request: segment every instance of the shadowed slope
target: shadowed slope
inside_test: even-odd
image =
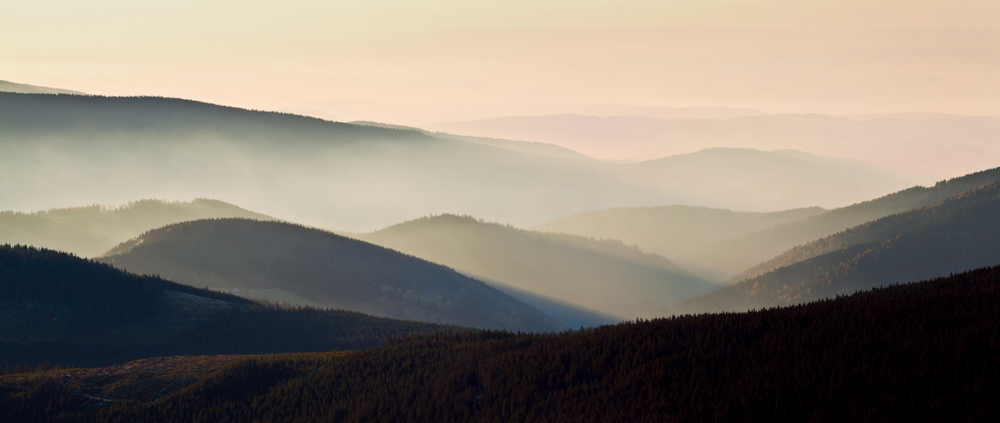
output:
[[[713,248],[716,257],[731,256],[744,257],[744,270],[732,278],[732,282],[748,279],[791,263],[784,258],[767,262],[754,266],[754,262],[760,262],[777,255],[793,247],[831,235],[857,225],[897,213],[937,203],[982,185],[1000,181],[1000,168],[995,168],[939,182],[932,187],[914,187],[886,196],[847,207],[833,210],[811,218],[774,227],[770,229],[743,236]],[[799,260],[810,257],[807,255],[794,255]]]
[[[690,274],[661,256],[642,253],[638,248],[623,245],[620,241],[590,239],[578,236],[527,231],[508,226],[480,221],[470,217],[442,215],[413,220],[359,237],[365,240],[455,268],[460,271],[497,284],[563,301],[626,319],[643,316],[650,310],[672,305],[677,301],[709,290],[712,285]]]
[[[200,354],[236,354],[298,352],[366,348],[382,345],[388,337],[417,332],[458,329],[441,326],[376,318],[357,313],[266,307],[238,297],[179,284],[154,277],[129,274],[105,265],[55,251],[5,245],[0,248],[0,366],[35,365],[46,362],[75,366],[104,365],[153,356]]]
[[[149,231],[138,238],[115,247],[99,260],[136,273],[157,274],[188,285],[221,289],[280,289],[324,305],[382,316],[477,327],[523,331],[551,331],[563,328],[545,314],[489,286],[444,267],[374,245],[322,231],[286,223],[254,221],[245,219],[218,219],[180,223]]]
[[[452,422],[532,421],[563,422],[702,422],[991,421],[1000,411],[1000,365],[996,340],[1000,330],[1000,268],[989,268],[932,281],[890,287],[801,306],[748,313],[692,316],[622,324],[557,335],[522,335],[488,332],[406,339],[383,348],[358,352],[261,357],[237,361],[216,372],[207,364],[191,363],[192,370],[205,368],[199,381],[184,389],[177,389],[154,404],[142,404],[143,390],[101,407],[81,407],[86,398],[59,384],[64,370],[0,376],[9,393],[0,392],[0,409],[24,421],[51,421],[59,412],[75,421],[189,422],[194,420],[299,422],[316,421],[369,422],[373,421]],[[89,388],[94,394],[115,393],[106,383]],[[112,375],[126,386],[136,386],[125,373]]]
[[[799,257],[811,257],[711,293],[682,302],[678,307],[688,312],[736,310],[794,304],[851,293],[858,290],[910,280],[931,278],[1000,263],[1000,182],[979,187],[936,204],[879,219],[792,250],[775,261],[791,261]]]

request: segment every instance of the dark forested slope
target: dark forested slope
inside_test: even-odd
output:
[[[644,316],[651,310],[673,305],[676,301],[706,292],[715,286],[692,275],[663,257],[646,253],[615,240],[598,240],[572,235],[546,233],[522,230],[511,226],[484,222],[468,216],[441,215],[422,218],[392,226],[369,234],[359,235],[361,239],[454,268],[460,271],[491,282],[574,304],[626,319]]]
[[[568,422],[801,422],[992,421],[1000,411],[1000,361],[1000,268],[988,268],[938,280],[891,287],[800,306],[747,313],[692,316],[622,324],[557,335],[520,335],[486,332],[407,339],[384,348],[359,352],[249,358],[203,377],[186,388],[175,388],[153,404],[142,402],[143,392],[116,397],[102,406],[61,385],[63,370],[0,376],[0,411],[24,421],[186,422],[196,421],[343,422],[460,422],[527,421]],[[133,375],[122,373],[82,391],[96,397],[125,391]]]
[[[239,217],[261,220],[273,220],[273,218],[220,201],[200,198],[189,202],[170,202],[158,200],[140,200],[117,207],[89,206],[54,209],[32,213],[0,212],[0,243],[29,245],[73,253],[85,257],[93,257],[105,252],[120,243],[136,237],[144,232],[172,223],[208,218]]]
[[[885,217],[850,229],[792,250],[775,260],[787,262],[803,260],[682,303],[680,309],[691,312],[747,309],[800,303],[838,295],[850,294],[860,289],[906,281],[936,277],[984,266],[1000,264],[1000,182],[981,186],[936,204]]]
[[[705,250],[708,254],[703,257],[707,261],[718,260],[731,262],[731,274],[737,274],[730,280],[739,281],[754,277],[776,268],[777,262],[761,265],[756,265],[789,249],[836,233],[872,220],[924,206],[934,204],[982,185],[1000,181],[1000,168],[995,168],[939,182],[932,187],[914,187],[872,200],[837,209],[806,219],[788,223],[738,237]]]
[[[521,331],[550,331],[562,328],[551,317],[481,282],[442,266],[378,246],[323,231],[286,223],[257,221],[245,219],[209,219],[175,224],[147,232],[138,238],[115,247],[99,260],[136,273],[157,274],[178,282],[194,286],[221,289],[266,289],[283,290],[325,306],[358,311],[380,316],[488,328]]]
[[[455,329],[442,326],[372,317],[358,313],[268,307],[234,296],[178,284],[155,277],[129,274],[105,265],[50,250],[4,245],[0,249],[0,357],[0,366],[33,365],[45,362],[79,366],[104,365],[152,356],[202,354],[241,354],[295,352],[369,348],[383,344],[389,336]]]

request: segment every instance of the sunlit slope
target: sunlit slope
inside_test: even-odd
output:
[[[931,187],[914,187],[872,200],[837,209],[803,220],[789,223],[739,237],[705,250],[705,262],[728,260],[733,275],[732,281],[739,281],[754,277],[776,268],[811,256],[795,254],[774,260],[768,260],[792,248],[836,233],[860,224],[897,213],[933,204],[985,184],[1000,181],[1000,167],[939,182]]]
[[[708,294],[682,302],[678,307],[685,312],[738,311],[763,307],[784,306],[852,293],[858,290],[912,280],[940,277],[980,267],[1000,264],[1000,181],[979,187],[936,204],[882,218],[816,241],[790,251],[778,261],[792,261],[791,256],[808,259],[776,269]]]
[[[136,276],[102,264],[50,250],[0,245],[0,347],[0,366],[35,365],[48,362],[71,366],[107,365],[146,357],[207,354],[247,354],[300,352],[366,348],[382,345],[388,336],[458,329],[435,325],[378,318],[350,312],[282,309],[266,307],[238,297],[183,285],[152,276]]]
[[[368,231],[419,216],[442,213],[466,214],[526,226],[585,211],[615,207],[681,204],[764,211],[821,205],[842,205],[884,193],[875,185],[859,186],[853,179],[832,177],[828,167],[843,161],[802,156],[791,157],[778,152],[734,151],[732,160],[714,163],[723,158],[710,155],[688,174],[684,167],[637,165],[613,165],[537,145],[430,136],[419,131],[347,124],[287,114],[245,110],[177,99],[146,97],[107,97],[0,93],[0,206],[0,210],[41,210],[73,204],[122,204],[137,198],[217,198],[261,213],[316,226],[352,231]],[[740,174],[741,184],[733,185],[725,177],[701,178],[707,170],[731,177],[734,159],[753,171]],[[799,165],[777,168],[766,165],[774,160],[791,160]]]
[[[142,200],[128,203],[119,207],[89,206],[53,209],[46,211],[31,213],[0,212],[0,243],[29,245],[73,253],[83,257],[96,256],[121,243],[148,231],[171,223],[208,218],[239,217],[261,220],[273,220],[273,218],[220,201],[200,198],[189,202],[168,202],[160,200]]]
[[[190,422],[195,421],[376,421],[467,422],[520,421],[586,422],[668,421],[703,422],[992,421],[1000,411],[1000,368],[996,338],[1000,325],[1000,268],[987,268],[943,279],[884,288],[834,300],[781,309],[633,322],[552,336],[485,332],[404,340],[376,350],[246,358],[210,357],[132,363],[133,373],[116,368],[78,370],[77,377],[66,381],[66,369],[0,376],[8,391],[0,391],[0,406],[20,421],[45,420],[55,413],[74,421]],[[196,382],[185,388],[165,384],[188,372]],[[89,406],[82,394],[118,400],[100,407]],[[150,388],[165,393],[157,402],[148,401]],[[215,371],[215,363],[226,361],[231,364]]]
[[[821,214],[827,210],[816,207],[766,213],[746,212],[735,212],[730,210],[685,206],[661,206],[657,207],[641,207],[617,208],[571,215],[534,227],[535,230],[579,235],[588,237],[618,239],[629,244],[634,244],[644,251],[659,254],[676,261],[685,262],[704,253],[705,249],[741,235]],[[723,280],[731,276],[724,273],[727,257],[718,257],[716,261],[696,260],[702,265],[712,267],[692,269],[710,274]]]
[[[598,240],[572,235],[541,233],[455,215],[443,215],[413,220],[358,237],[368,241],[450,267],[490,282],[564,301],[625,319],[643,316],[650,310],[673,305],[676,301],[706,292],[712,285],[692,275],[663,257],[646,253],[615,240]]]
[[[379,316],[475,327],[521,331],[553,331],[563,328],[549,316],[481,282],[442,266],[371,244],[318,230],[281,222],[266,222],[243,219],[215,219],[180,223],[147,232],[138,238],[115,247],[99,260],[138,274],[156,274],[177,282],[193,286],[220,289],[280,289],[328,307],[357,311]]]

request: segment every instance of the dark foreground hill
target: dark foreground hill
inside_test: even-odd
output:
[[[511,226],[485,222],[467,216],[441,215],[412,220],[368,234],[358,235],[361,239],[454,268],[459,271],[496,284],[502,289],[508,287],[559,300],[627,320],[646,315],[649,311],[671,306],[678,301],[706,292],[716,286],[698,278],[661,256],[644,253],[637,248],[624,245],[619,241],[591,239],[579,236],[521,230]]]
[[[160,275],[174,281],[194,286],[226,290],[280,290],[323,306],[358,311],[380,316],[484,328],[520,331],[551,331],[563,328],[556,321],[538,310],[483,283],[442,266],[378,246],[323,231],[286,223],[257,221],[245,219],[214,219],[179,223],[150,231],[111,250],[99,260],[136,273]]]
[[[173,223],[208,218],[237,217],[265,220],[274,219],[221,201],[199,198],[189,202],[170,202],[159,200],[142,200],[129,203],[119,207],[88,206],[55,209],[33,213],[0,212],[0,243],[28,245],[73,253],[80,256],[89,257],[100,255],[120,243],[135,237],[149,230]]]
[[[1000,264],[1000,181],[982,186],[935,204],[882,218],[796,248],[775,259],[777,263],[787,262],[794,263],[702,296],[682,302],[678,307],[685,312],[738,311],[754,308],[796,304],[833,296],[849,294],[861,289],[901,282],[942,276],[984,266]]]
[[[178,284],[155,277],[129,274],[105,265],[50,250],[5,245],[0,247],[0,344],[0,366],[31,365],[47,362],[78,366],[104,365],[153,356],[205,354],[252,354],[370,348],[381,345],[391,336],[456,329],[443,326],[378,318],[350,312],[268,307],[234,296]]]
[[[410,338],[379,349],[357,352],[217,359],[231,363],[212,373],[220,365],[208,357],[172,364],[143,361],[132,365],[136,371],[104,370],[51,370],[0,376],[0,413],[20,421],[181,422],[203,421],[334,422],[456,422],[533,421],[562,422],[826,422],[993,421],[1000,411],[1000,361],[1000,267],[996,267],[916,284],[899,285],[806,305],[746,313],[691,316],[621,324],[559,335],[520,335],[492,332]],[[150,390],[160,393],[152,403]],[[185,376],[184,365],[194,377]]]

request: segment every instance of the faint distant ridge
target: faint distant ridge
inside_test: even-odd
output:
[[[233,218],[181,222],[149,231],[137,238],[121,244],[98,259],[103,262],[137,273],[161,275],[172,280],[193,286],[230,290],[279,290],[326,307],[357,311],[384,317],[485,328],[519,331],[547,332],[565,329],[549,316],[479,281],[460,274],[448,268],[369,243],[290,223]]]
[[[108,365],[148,357],[187,355],[280,353],[372,348],[384,344],[388,337],[445,330],[463,330],[459,328],[378,318],[356,313],[263,305],[231,295],[175,283],[155,276],[131,274],[101,263],[50,250],[0,244],[0,317],[0,366],[35,365],[46,362],[74,366]]]
[[[896,283],[944,276],[981,267],[1000,264],[1000,182],[993,182],[953,196],[944,201],[881,218],[792,250],[768,265],[801,260],[705,295],[682,302],[679,307],[686,312],[739,311],[755,308],[792,305],[852,293],[856,291]],[[959,186],[954,179],[939,186]]]
[[[88,95],[88,94],[81,92],[63,89],[37,86],[0,80],[0,92],[7,92],[27,94],[57,94],[80,95]]]
[[[662,255],[683,265],[688,261],[721,243],[736,237],[782,224],[804,219],[826,212],[826,210],[818,207],[796,209],[774,212],[742,212],[706,207],[673,205],[666,206],[614,208],[571,215],[542,224],[532,229],[543,231],[572,234],[601,238],[620,239],[627,243],[638,245],[642,250]],[[718,260],[700,260],[701,266],[720,265]],[[732,274],[720,274],[713,277],[723,281]],[[697,270],[709,273],[721,272],[705,268]]]
[[[938,182],[932,187],[913,187],[876,199],[833,210],[804,220],[788,223],[742,237],[717,250],[720,255],[732,254],[738,251],[757,251],[759,256],[765,254],[775,255],[791,247],[822,238],[851,227],[897,213],[934,204],[983,185],[1000,181],[1000,167]],[[735,282],[752,278],[781,267],[819,255],[829,250],[807,245],[784,252],[779,256],[761,263],[737,274],[731,280]]]
[[[644,253],[635,246],[609,239],[602,240],[573,235],[521,230],[509,225],[486,222],[469,216],[439,215],[412,220],[368,234],[357,235],[361,239],[454,268],[462,272],[495,284],[502,289],[508,287],[559,300],[624,319],[631,319],[653,310],[672,306],[676,301],[706,292],[714,286],[688,272],[662,256]]]
[[[122,242],[135,237],[149,230],[173,223],[206,218],[239,217],[261,220],[276,220],[272,217],[254,212],[217,200],[198,198],[188,202],[145,199],[128,203],[117,207],[97,205],[53,209],[31,213],[5,211],[0,213],[0,243],[31,245],[73,253],[83,257],[94,257]]]
[[[381,127],[392,129],[417,131],[423,134],[439,138],[468,142],[502,148],[522,153],[547,157],[565,159],[593,161],[597,160],[570,149],[551,144],[529,141],[508,140],[499,138],[456,135],[443,132],[433,132],[414,127],[366,121],[355,121],[349,123],[365,126]]]

